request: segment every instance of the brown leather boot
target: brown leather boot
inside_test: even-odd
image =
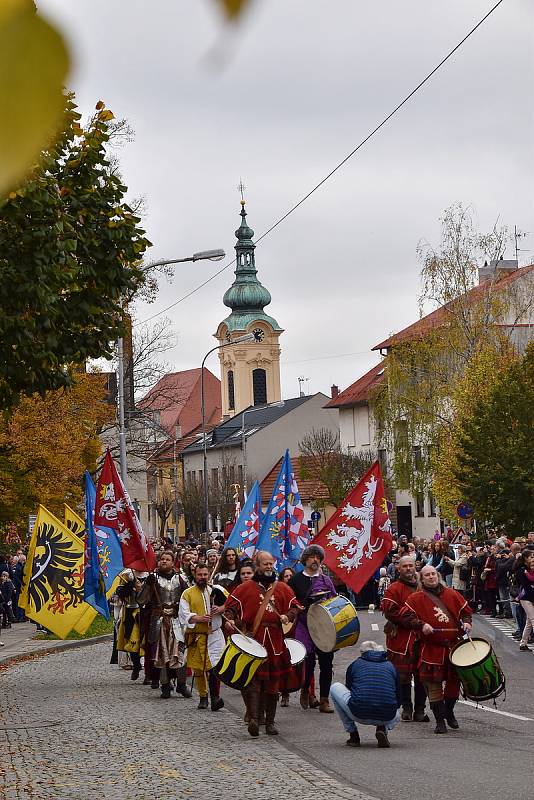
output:
[[[251,737],[255,738],[259,736],[259,724],[258,720],[259,716],[259,698],[260,700],[259,692],[255,690],[247,690],[247,705],[249,717],[248,727],[248,731]]]
[[[314,694],[310,694],[309,697],[309,708],[311,709],[315,709],[319,707],[320,706],[320,702],[319,701]]]
[[[265,730],[268,735],[278,735],[278,731],[274,724],[278,701],[278,694],[264,694],[265,714]]]
[[[300,694],[300,703],[301,707],[305,710],[309,708],[309,694],[308,689],[301,689]]]
[[[330,706],[328,697],[320,697],[319,711],[322,713],[334,713],[334,709]]]

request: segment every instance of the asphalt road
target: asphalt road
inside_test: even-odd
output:
[[[354,749],[344,746],[346,736],[336,716],[301,710],[296,696],[292,696],[290,708],[278,711],[283,744],[321,769],[349,782],[357,789],[382,800],[463,800],[470,798],[489,800],[534,800],[534,653],[520,653],[517,643],[477,614],[474,619],[474,635],[481,635],[491,640],[507,679],[507,694],[497,699],[496,713],[473,707],[463,702],[456,707],[460,730],[440,737],[433,733],[433,723],[400,723],[390,734],[391,748],[386,750],[377,749],[373,728],[360,726],[361,749]],[[360,616],[361,626],[360,642],[368,639],[384,642],[382,614],[362,612]],[[335,657],[335,680],[343,680],[346,667],[357,654],[357,646],[338,652]],[[493,703],[482,704],[494,710]],[[378,626],[378,631],[370,629],[372,625]]]

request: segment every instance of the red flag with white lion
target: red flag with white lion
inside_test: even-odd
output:
[[[380,465],[376,461],[359,482],[348,494],[333,515],[313,540],[313,543],[322,546],[325,551],[324,564],[355,592],[359,592],[365,584],[381,565],[392,545],[391,524],[389,517]]]
[[[94,518],[94,526],[104,526],[116,530],[120,542],[124,566],[143,572],[150,572],[154,570],[156,565],[156,557],[151,544],[147,539],[142,529],[127,491],[118,473],[108,448],[104,463],[97,485]]]

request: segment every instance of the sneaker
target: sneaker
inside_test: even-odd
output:
[[[377,740],[377,746],[380,748],[390,748],[390,743],[387,736],[387,732],[383,726],[377,726],[375,735]]]
[[[346,742],[346,745],[350,747],[360,747],[360,739],[359,735],[357,731],[354,731],[349,733],[349,738]]]
[[[512,638],[513,638],[516,640],[520,640],[522,636],[523,635],[519,632],[517,631],[512,634]]]
[[[208,697],[207,695],[205,696],[201,696],[197,707],[198,710],[204,710],[208,709]]]
[[[176,683],[176,693],[181,695],[182,697],[186,698],[190,698],[192,697],[192,693],[187,684]]]
[[[525,644],[521,644],[519,648],[520,651],[527,652],[531,652],[529,647]]]

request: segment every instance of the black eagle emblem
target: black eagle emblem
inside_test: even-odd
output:
[[[38,527],[30,580],[28,590],[28,596],[31,603],[37,612],[50,603],[54,604],[52,610],[62,613],[70,607],[74,607],[83,602],[83,585],[80,574],[75,571],[80,559],[80,552],[73,549],[73,542],[63,534],[61,530],[46,522],[41,522]]]

